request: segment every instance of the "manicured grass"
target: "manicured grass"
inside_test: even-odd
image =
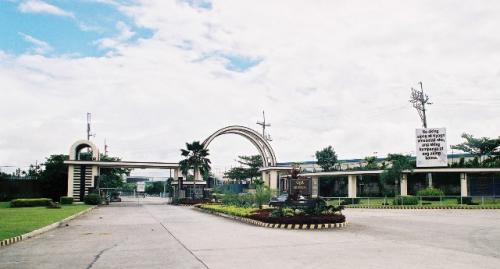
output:
[[[9,208],[9,202],[0,202],[0,240],[20,235],[48,225],[63,219],[91,207],[88,205],[63,205],[61,209],[50,209],[43,207]]]

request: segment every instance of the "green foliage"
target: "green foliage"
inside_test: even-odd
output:
[[[287,207],[279,207],[271,212],[271,217],[279,218],[280,217],[291,217],[296,215],[295,210],[295,209]]]
[[[401,179],[403,171],[408,170],[413,171],[414,165],[411,160],[410,156],[406,155],[396,154],[389,154],[386,160],[392,163],[390,167],[385,169],[383,173],[379,176],[382,184],[390,184],[396,181]]]
[[[73,204],[74,201],[73,197],[62,196],[61,198],[60,196],[60,204],[68,205],[69,204]]]
[[[242,166],[238,167],[234,167],[227,171],[224,175],[226,177],[240,182],[249,179],[252,183],[255,178],[260,178],[259,168],[263,166],[262,156],[258,155],[252,155],[250,156],[238,156],[239,160],[238,161]]]
[[[366,165],[365,164],[364,169],[369,170],[376,170],[380,168],[378,164],[377,163],[377,157],[373,156],[368,156],[364,158]]]
[[[134,192],[135,189],[136,191],[137,185],[136,183],[124,183],[121,188],[122,191],[125,192]]]
[[[45,169],[40,172],[39,179],[41,182],[42,190],[42,194],[55,200],[59,200],[60,197],[66,195],[67,191],[68,169],[66,164],[65,166],[64,161],[68,159],[68,155],[59,154],[57,155],[50,155],[43,164],[44,168]]]
[[[186,164],[188,168],[192,167],[194,169],[195,175],[199,169],[201,174],[208,173],[211,169],[210,163],[212,162],[208,159],[209,153],[208,149],[205,149],[203,145],[199,141],[195,141],[191,143],[186,143],[186,149],[181,149],[181,154],[185,159]]]
[[[441,190],[436,188],[428,187],[429,188],[422,189],[417,192],[417,196],[432,196],[437,197],[444,196],[444,192]]]
[[[332,147],[333,146],[329,146],[319,151],[316,151],[315,155],[317,160],[317,164],[321,167],[323,171],[333,171],[335,170],[335,166],[338,160],[337,161],[337,156],[335,152]]]
[[[163,192],[165,182],[160,181],[157,181],[153,182],[147,182],[145,188],[145,192],[148,194],[158,194],[162,192]]]
[[[91,193],[84,197],[84,200],[85,204],[90,205],[97,205],[101,204],[101,197],[96,193]]]
[[[256,186],[255,198],[255,202],[259,208],[262,208],[263,204],[267,204],[271,198],[272,194],[272,192],[269,188],[269,187],[263,185],[260,185]]]
[[[474,136],[466,133],[462,134],[462,136],[466,141],[460,144],[454,145],[452,147],[453,149],[457,149],[474,155],[480,158],[485,155],[489,156],[492,155],[500,155],[500,137],[496,138],[480,137],[482,138],[474,138]]]
[[[242,167],[234,167],[228,170],[229,171],[224,172],[224,177],[241,182],[247,179],[248,178],[248,174],[246,169]]]
[[[417,197],[413,196],[397,196],[393,201],[393,205],[417,205],[419,204],[419,200]]]
[[[124,175],[129,175],[131,170],[132,169],[120,168],[100,168],[99,186],[102,188],[117,188],[122,187],[124,183],[122,179]],[[105,155],[101,155],[99,160],[104,161],[114,162],[121,161],[121,159],[117,157],[112,157]]]
[[[52,201],[51,199],[47,198],[33,198],[31,199],[15,199],[10,202],[10,207],[28,207],[49,206]]]
[[[240,207],[232,205],[228,205],[208,204],[202,204],[204,205],[199,205],[200,208],[215,212],[217,212],[230,215],[242,217],[246,217],[252,214],[252,213],[257,210],[254,208],[250,208]]]

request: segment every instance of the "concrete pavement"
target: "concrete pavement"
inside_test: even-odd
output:
[[[98,208],[89,214],[70,222],[68,227],[59,228],[35,238],[0,249],[0,268],[244,268],[445,268],[500,268],[500,210],[388,210],[348,209],[345,213],[350,223],[347,229],[311,231],[271,229],[253,226],[198,212],[186,207],[169,206],[157,201],[142,200],[139,204],[135,200]]]

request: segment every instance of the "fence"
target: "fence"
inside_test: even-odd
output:
[[[366,205],[370,206],[393,205],[437,205],[441,206],[464,205],[495,205],[500,206],[500,196],[469,196],[465,197],[461,196],[399,196],[395,197],[358,197],[354,198],[344,197],[320,197],[328,201],[329,204],[336,205]]]

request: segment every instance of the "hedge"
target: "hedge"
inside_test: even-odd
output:
[[[101,198],[98,194],[94,193],[91,193],[84,197],[84,203],[90,205],[97,205],[101,204]]]
[[[10,202],[10,206],[13,207],[33,207],[44,206],[48,206],[51,204],[52,200],[48,198],[31,198],[29,199],[15,199]]]
[[[74,200],[74,198],[73,197],[69,197],[63,196],[64,197],[60,197],[60,204],[73,204]]]
[[[419,204],[419,200],[417,197],[413,196],[397,196],[393,201],[393,205],[417,205]]]

